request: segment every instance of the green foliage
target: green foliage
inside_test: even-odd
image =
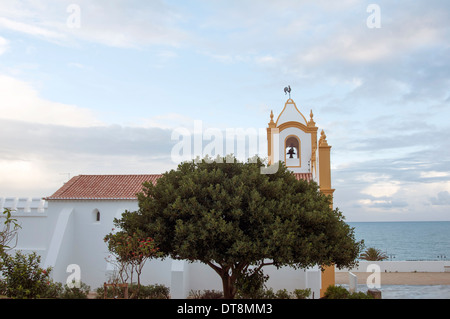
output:
[[[139,298],[142,299],[169,299],[170,297],[170,289],[167,287],[161,284],[153,284],[155,285],[151,285],[141,286],[140,289]],[[134,284],[131,289],[132,289],[132,292],[134,288]]]
[[[0,229],[0,255],[4,253],[13,247],[9,246],[11,242],[15,237],[17,241],[17,231],[22,227],[17,223],[17,219],[12,218],[11,209],[5,208],[3,212],[4,216],[0,216],[5,218],[3,225]]]
[[[14,257],[5,253],[2,254],[2,259],[0,263],[0,269],[3,275],[6,295],[9,297],[22,299],[25,298],[38,298],[45,294],[48,286],[52,283],[49,277],[51,267],[44,269],[40,268],[40,263],[41,257],[34,252],[28,254],[24,254],[19,251],[17,251]]]
[[[115,220],[122,229],[128,233],[140,230],[150,237],[154,238],[163,256],[205,263],[218,273],[222,280],[225,298],[233,298],[237,291],[235,284],[239,274],[252,265],[260,267],[270,264],[277,266],[308,267],[318,264],[324,266],[334,264],[338,267],[353,267],[360,252],[362,242],[355,242],[353,229],[347,225],[341,212],[337,209],[330,209],[330,198],[321,194],[316,183],[296,179],[294,175],[281,164],[275,174],[261,174],[260,169],[264,164],[258,157],[255,162],[242,163],[233,158],[228,157],[220,162],[206,158],[202,160],[182,163],[174,170],[164,173],[155,185],[145,182],[143,192],[138,194],[139,208],[138,212],[125,212],[120,220]]]
[[[285,289],[281,289],[275,292],[274,292],[272,288],[266,289],[264,288],[259,290],[255,293],[251,295],[250,294],[242,295],[239,291],[236,295],[236,299],[307,299],[311,294],[311,289],[296,289],[291,293]],[[222,291],[208,290],[191,290],[188,295],[188,299],[221,299],[224,297]]]
[[[368,293],[360,292],[354,292],[349,295],[348,299],[374,299],[374,297]]]
[[[291,297],[290,293],[286,290],[288,289],[279,289],[281,290],[277,290],[277,292],[275,294],[275,299],[290,299]]]
[[[124,296],[125,288],[117,287],[114,290],[113,287],[107,287],[106,296],[107,299],[120,299],[124,298]],[[96,299],[104,299],[104,293],[105,291],[103,286],[96,288]]]
[[[293,291],[293,295],[294,295],[296,299],[308,299],[311,295],[311,289],[309,288],[305,289],[296,289]]]
[[[202,290],[204,291],[196,290],[191,290],[187,298],[190,299],[223,299],[223,294],[221,291],[211,290]]]
[[[5,253],[1,254],[0,269],[3,278],[0,281],[0,295],[6,295],[7,297],[19,299],[50,298],[78,299],[87,297],[90,287],[81,282],[81,288],[69,288],[66,284],[64,287],[61,283],[53,281],[50,276],[52,268],[50,267],[44,269],[40,267],[41,257],[34,252],[28,254],[24,254],[20,251],[16,251],[15,255],[9,255]]]
[[[264,274],[260,268],[256,268],[252,269],[248,269],[244,272],[238,274],[236,281],[237,294],[238,298],[249,299],[256,299],[263,298],[264,294],[265,284],[269,278],[269,276]]]
[[[345,288],[341,286],[336,286],[332,285],[327,288],[327,289],[324,294],[324,299],[373,299],[373,298],[370,294],[361,292],[357,292],[351,293]]]
[[[111,233],[105,236],[104,241],[107,242],[109,251],[114,254],[119,261],[129,262],[139,264],[144,260],[148,258],[152,258],[158,256],[158,249],[155,244],[153,239],[145,236],[142,232],[137,232],[129,233],[122,231],[115,233]]]
[[[371,261],[380,261],[384,260],[388,258],[387,255],[380,250],[373,247],[369,247],[360,255],[360,259]]]
[[[132,232],[121,231],[109,234],[104,237],[104,241],[108,244],[108,250],[115,256],[115,260],[119,267],[119,276],[122,282],[126,282],[130,276],[131,283],[133,280],[133,273],[137,272],[137,289],[133,290],[132,298],[134,298],[140,294],[140,276],[146,261],[151,258],[159,257],[161,254],[153,239],[147,236],[140,230],[136,230]],[[128,271],[132,272],[129,275]]]
[[[349,291],[345,288],[341,286],[338,286],[332,285],[328,287],[324,294],[324,299],[348,299],[349,295],[350,295]]]
[[[75,285],[71,288],[66,284],[61,292],[59,296],[59,298],[64,299],[87,299],[87,295],[88,295],[90,290],[90,286],[82,282],[80,282],[80,287],[76,287],[76,285]]]
[[[308,289],[296,289],[292,292],[290,292],[286,289],[280,289],[276,291],[273,291],[272,287],[267,289],[262,289],[258,295],[250,297],[244,298],[242,299],[307,299],[310,295],[312,290]],[[243,297],[238,295],[238,299]]]
[[[139,299],[170,299],[170,289],[162,284],[146,285],[141,285],[139,288],[139,297],[137,294],[133,294],[133,292],[137,291],[137,284],[130,284],[128,292],[129,296],[134,295]],[[122,287],[121,289],[117,288],[115,289],[116,295],[113,294],[113,290],[110,286],[107,291],[107,298],[124,298],[124,290]],[[104,287],[100,287],[96,289],[97,299],[104,299]]]
[[[46,286],[44,291],[41,293],[40,298],[51,299],[55,299],[60,298],[62,293],[64,292],[64,288],[62,284],[59,282],[55,282],[51,279]]]

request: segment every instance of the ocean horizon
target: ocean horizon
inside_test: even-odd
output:
[[[349,226],[354,228],[356,240],[364,240],[365,249],[373,247],[382,251],[388,256],[388,260],[396,261],[443,260],[450,260],[450,221],[366,221],[364,222],[346,222]]]

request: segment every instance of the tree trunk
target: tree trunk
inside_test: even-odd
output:
[[[231,279],[234,278],[227,273],[225,273],[221,276],[223,278],[222,279],[224,299],[234,299],[236,292],[235,282]]]
[[[226,265],[228,266],[222,265],[218,266],[214,264],[210,261],[204,261],[208,265],[221,277],[222,281],[224,298],[227,299],[234,299],[236,292],[236,280],[237,276],[242,270],[245,266],[249,265],[246,263],[231,265]],[[230,274],[231,271],[231,276]]]

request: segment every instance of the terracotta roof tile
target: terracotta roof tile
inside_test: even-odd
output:
[[[312,173],[293,173],[297,179],[298,180],[302,179],[304,180],[309,181],[313,180]]]
[[[80,199],[136,199],[136,194],[142,191],[142,183],[148,181],[154,182],[163,175],[159,174],[153,174],[151,175],[79,175],[72,178],[52,195],[46,198],[47,200]]]
[[[48,200],[99,200],[118,199],[122,200],[127,199],[136,199],[136,194],[142,191],[142,183],[148,181],[155,183],[162,174],[151,174],[149,175],[79,175],[72,178],[53,194],[45,199]],[[297,179],[303,179],[308,181],[312,180],[312,173],[294,173]]]

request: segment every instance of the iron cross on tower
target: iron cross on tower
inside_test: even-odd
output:
[[[291,94],[291,89],[289,85],[287,86],[289,87],[285,87],[284,90],[285,94],[288,93],[289,93],[289,100],[291,97],[290,92]]]

